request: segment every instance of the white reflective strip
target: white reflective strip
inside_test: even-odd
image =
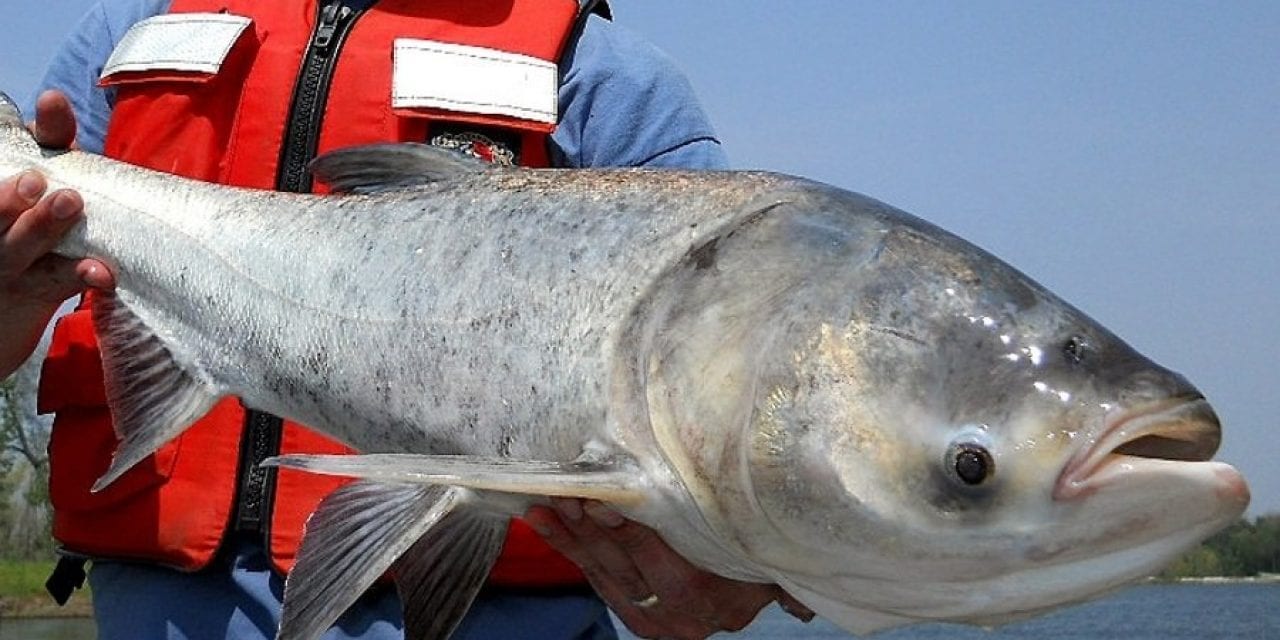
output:
[[[215,13],[163,14],[134,24],[118,44],[104,67],[101,77],[105,78],[116,73],[161,70],[216,74],[232,47],[252,21],[246,17]]]
[[[435,108],[461,112],[508,116],[550,124],[557,123],[558,101],[558,69],[555,63],[531,57],[485,48],[432,41],[400,38],[395,41],[392,98],[393,108]]]

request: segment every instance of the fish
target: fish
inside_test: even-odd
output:
[[[492,166],[420,144],[374,145],[333,151],[314,160],[312,173],[333,192],[325,195],[279,193],[200,183],[77,151],[39,149],[8,97],[0,99],[0,176],[32,169],[83,196],[86,215],[54,252],[105,261],[119,284],[92,302],[110,407],[120,442],[100,488],[181,432],[220,398],[238,395],[247,406],[304,423],[355,448],[354,456],[280,456],[265,464],[355,479],[324,499],[308,522],[296,566],[287,579],[279,638],[316,639],[375,579],[391,571],[404,602],[406,638],[447,638],[482,584],[514,515],[557,496],[597,499],[646,526],[697,566],[730,579],[777,584],[816,613],[853,634],[935,620],[994,626],[1086,599],[1151,574],[1242,515],[1250,496],[1242,474],[1213,458],[1222,438],[1218,415],[1191,381],[1149,360],[1092,319],[1003,261],[928,222],[871,198],[802,178],[766,172],[629,169],[521,169]]]

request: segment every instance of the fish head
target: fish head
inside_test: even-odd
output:
[[[756,304],[767,317],[754,318],[747,367],[741,438],[727,434],[711,468],[729,485],[711,511],[736,514],[720,520],[751,523],[729,533],[745,554],[820,615],[857,633],[932,619],[994,625],[1090,597],[1152,573],[1241,515],[1248,501],[1248,488],[1233,467],[1211,460],[1221,441],[1220,421],[1200,391],[1183,377],[1152,362],[1094,321],[997,258],[927,223],[898,212],[875,212],[878,203],[850,202],[851,195],[777,215],[750,250],[756,263],[802,265],[804,274]],[[733,247],[720,244],[720,266],[727,268]],[[752,288],[761,289],[770,278],[751,275]]]

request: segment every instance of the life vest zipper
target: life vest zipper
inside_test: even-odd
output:
[[[316,153],[330,86],[342,46],[359,17],[367,9],[351,7],[348,0],[329,0],[320,6],[316,25],[302,62],[295,87],[289,116],[283,140],[276,184],[277,191],[308,192],[312,190],[312,179],[307,170]]]
[[[342,46],[356,21],[372,2],[365,2],[361,8],[350,7],[350,0],[328,0],[319,5],[316,24],[300,66],[281,148],[276,183],[276,190],[302,193],[311,192],[314,183],[307,169],[318,152],[319,137],[330,87]],[[234,530],[244,533],[262,534],[269,550],[271,516],[274,508],[275,470],[261,467],[260,463],[267,458],[279,454],[284,421],[276,416],[248,408],[245,417],[238,475]]]

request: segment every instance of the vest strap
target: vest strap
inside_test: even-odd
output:
[[[74,591],[82,588],[86,578],[85,566],[87,559],[82,556],[64,556],[60,557],[45,585],[46,590],[60,606],[66,605]]]

